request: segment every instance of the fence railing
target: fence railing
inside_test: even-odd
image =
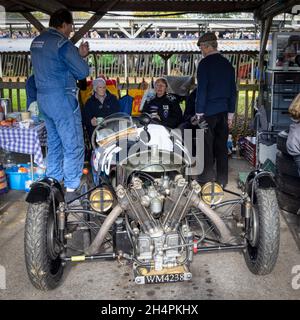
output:
[[[90,70],[90,75],[94,78],[102,74],[110,78],[125,77],[158,77],[164,75],[174,75],[190,76],[196,74],[197,66],[201,56],[198,54],[172,54],[166,62],[163,57],[158,54],[105,54],[91,53],[88,59]],[[0,53],[0,77],[28,77],[32,72],[31,62],[29,53],[22,53],[18,54],[10,53]],[[231,54],[224,54],[232,64],[236,71],[237,78],[246,79],[253,81],[257,76],[257,70],[258,60],[256,55],[245,54],[241,53],[233,53]]]
[[[237,84],[236,116],[235,117],[233,131],[233,135],[246,135],[249,131],[249,125],[254,115],[254,106],[258,91],[258,85],[256,82],[252,82],[248,80],[244,81],[239,79]],[[10,112],[21,111],[26,109],[25,78],[5,79],[0,78],[0,97],[9,98],[11,102]],[[128,78],[126,82],[120,82],[123,80],[118,78],[117,79],[118,90],[123,91],[131,89],[138,88],[142,79],[149,83],[152,81],[152,78],[140,78],[134,77],[130,79],[134,81],[132,84]]]
[[[0,56],[0,77],[28,77],[28,75],[30,75],[32,70],[31,66],[30,55],[29,53],[1,53]]]
[[[10,78],[8,79],[4,79],[0,78],[0,97],[4,98],[8,98],[10,99],[10,103],[8,107],[8,111],[11,112],[17,111],[18,112],[25,110],[26,106],[26,100],[25,83],[25,79],[16,78],[14,79]]]

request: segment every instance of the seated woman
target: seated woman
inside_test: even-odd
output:
[[[286,144],[288,153],[293,157],[298,168],[298,174],[300,178],[300,94],[298,94],[298,95],[294,100],[290,106],[289,108],[289,112],[291,116],[291,118],[293,122],[290,126],[289,132]]]
[[[153,119],[160,121],[162,125],[168,127],[172,129],[177,127],[182,121],[182,111],[176,98],[176,97],[170,94],[167,94],[167,90],[168,84],[166,78],[158,78],[155,82],[154,87],[156,95],[145,102],[144,106],[142,111],[150,114]]]
[[[82,114],[83,123],[87,130],[90,139],[90,141],[94,130],[97,125],[97,118],[104,118],[112,114],[116,113],[120,111],[120,107],[118,99],[107,90],[106,89],[106,82],[103,78],[98,78],[93,81],[93,94],[87,101],[83,109]]]

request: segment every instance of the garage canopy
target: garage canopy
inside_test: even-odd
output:
[[[258,16],[263,16],[264,14],[275,15],[287,10],[291,10],[294,5],[300,3],[298,0],[171,0],[96,0],[49,0],[45,1],[37,0],[0,0],[0,5],[4,6],[7,12],[25,12],[40,11],[48,14],[62,7],[67,8],[72,11],[101,12],[109,10],[120,11],[180,11],[193,12],[212,13],[235,12],[252,12],[256,11]]]

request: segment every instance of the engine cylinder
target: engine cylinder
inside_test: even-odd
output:
[[[151,201],[151,205],[150,206],[152,214],[157,215],[161,213],[162,211],[162,207],[163,205],[161,200],[157,198],[153,198]]]

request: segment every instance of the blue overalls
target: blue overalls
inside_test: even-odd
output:
[[[61,33],[55,29],[50,28],[34,39],[31,45],[31,56],[37,91],[37,99],[38,105],[44,116],[47,131],[48,141],[48,145],[47,166],[46,175],[60,181],[64,180],[65,187],[75,189],[79,186],[82,173],[84,158],[84,145],[82,125],[80,108],[76,96],[76,81],[87,77],[89,73],[89,69],[88,65],[79,54],[77,48]]]

